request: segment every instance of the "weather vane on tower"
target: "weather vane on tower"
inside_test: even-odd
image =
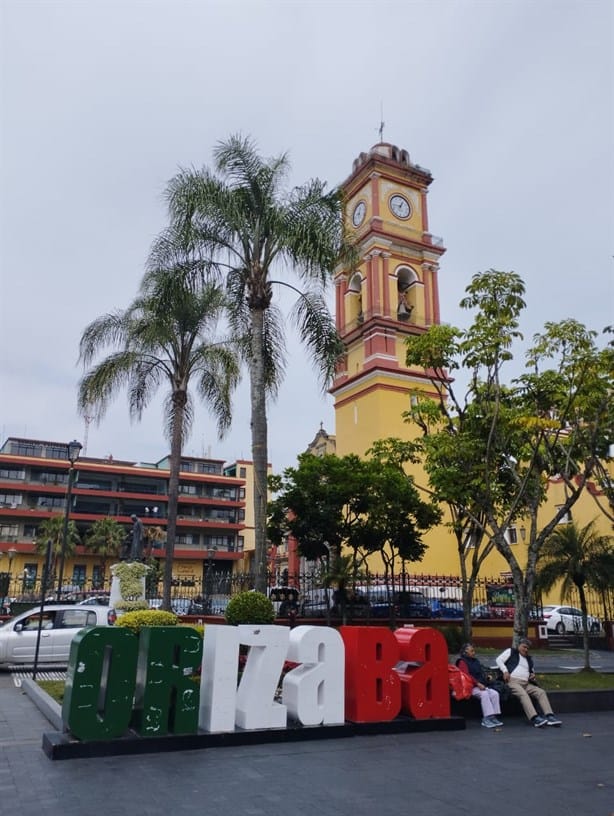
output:
[[[380,103],[380,124],[378,130],[379,134],[380,142],[383,142],[383,135],[385,123],[383,119],[383,103]]]

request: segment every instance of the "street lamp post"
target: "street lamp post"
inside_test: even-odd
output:
[[[80,442],[74,440],[68,444],[68,458],[70,463],[70,467],[68,473],[68,479],[66,495],[66,501],[63,526],[58,584],[57,595],[57,601],[61,601],[61,595],[66,554],[68,537],[68,526],[74,474],[75,470],[74,465],[79,456],[82,446]]]

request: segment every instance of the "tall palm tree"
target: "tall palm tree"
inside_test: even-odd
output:
[[[201,284],[182,272],[198,260],[178,234],[168,232],[154,245],[148,263],[148,272],[142,281],[139,294],[126,310],[104,315],[92,322],[85,330],[80,342],[80,359],[86,367],[109,346],[119,348],[86,372],[79,385],[78,405],[83,414],[97,409],[96,419],[101,419],[110,401],[122,387],[127,386],[130,416],[138,419],[160,385],[165,383],[168,389],[164,407],[166,425],[165,432],[170,442],[170,452],[166,554],[164,572],[163,607],[169,611],[175,543],[181,453],[193,419],[194,403],[189,386],[195,384],[197,393],[216,418],[220,438],[231,423],[231,395],[238,381],[239,369],[236,355],[229,345],[211,339],[225,303],[224,293],[214,283]]]
[[[126,533],[124,527],[111,517],[105,517],[94,522],[86,534],[84,545],[90,550],[98,555],[100,559],[102,584],[104,585],[106,574],[106,565],[109,558],[118,558]]]
[[[64,515],[53,515],[41,522],[38,527],[36,532],[35,551],[40,554],[46,554],[47,544],[51,540],[51,559],[48,580],[56,574],[57,559],[61,556],[63,547]],[[66,545],[64,554],[67,559],[74,556],[77,545],[82,543],[75,521],[69,520],[67,527]]]
[[[561,599],[568,599],[575,588],[578,594],[582,618],[584,661],[584,670],[590,671],[589,634],[586,588],[601,588],[607,575],[610,585],[614,587],[614,542],[611,537],[601,535],[596,531],[595,523],[592,522],[582,528],[573,523],[559,525],[545,541],[538,564],[537,579],[537,586],[544,591],[551,589],[557,582],[561,581]]]
[[[268,447],[267,396],[275,398],[283,376],[285,356],[283,315],[277,305],[279,286],[287,286],[298,296],[291,315],[302,339],[327,386],[342,348],[323,294],[343,246],[342,203],[338,192],[325,193],[325,185],[316,179],[287,193],[283,185],[289,170],[287,155],[264,160],[250,139],[236,135],[218,144],[214,152],[214,170],[182,170],[169,183],[167,193],[171,218],[178,228],[184,229],[210,263],[209,273],[224,276],[229,296],[229,322],[235,337],[240,338],[243,358],[249,369],[254,496],[255,544],[255,589],[266,591],[266,522]],[[301,288],[273,277],[274,271],[284,266],[292,271]]]

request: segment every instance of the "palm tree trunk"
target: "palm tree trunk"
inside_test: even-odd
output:
[[[186,394],[183,390],[172,394],[175,405],[171,437],[167,527],[167,539],[164,569],[163,590],[163,599],[162,608],[171,611],[171,593],[176,532],[179,484],[179,479],[181,460],[184,413],[186,401]]]
[[[255,548],[254,556],[255,590],[266,594],[267,585],[266,532],[268,449],[264,358],[264,310],[254,307],[251,311],[252,337],[252,356],[250,370],[250,385],[254,504]]]

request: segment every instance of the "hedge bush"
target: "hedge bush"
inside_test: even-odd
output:
[[[118,617],[115,625],[126,627],[138,635],[142,627],[175,626],[178,621],[178,616],[171,612],[160,610],[148,610],[129,611]]]
[[[248,624],[272,624],[275,618],[275,612],[272,602],[264,594],[253,591],[246,591],[238,594],[233,597],[228,604],[225,614],[226,621],[231,625]]]

